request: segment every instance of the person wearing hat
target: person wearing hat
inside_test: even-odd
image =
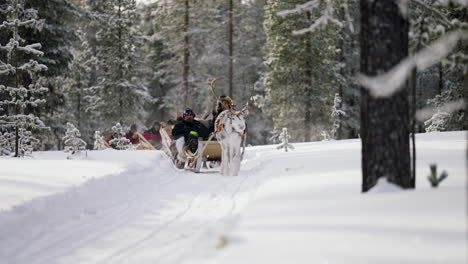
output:
[[[162,145],[162,138],[160,132],[161,127],[161,123],[159,121],[155,121],[150,129],[145,131],[143,135],[156,149],[161,149]]]
[[[209,134],[208,129],[200,122],[194,119],[196,116],[195,112],[191,108],[186,108],[182,115],[182,120],[175,125],[172,131],[173,137],[176,142],[176,146],[179,154],[178,159],[185,162],[187,158],[184,152],[184,146],[187,146],[189,151],[194,154],[198,152],[196,151],[201,147],[201,143],[197,142],[199,137],[203,138],[207,138]]]
[[[215,128],[215,122],[217,118],[223,111],[233,109],[234,105],[234,102],[229,96],[223,95],[222,94],[219,98],[217,105],[216,111],[213,114],[213,118],[210,125],[210,132],[214,132]]]

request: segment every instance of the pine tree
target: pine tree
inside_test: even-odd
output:
[[[73,155],[81,151],[86,150],[86,142],[84,142],[81,138],[81,134],[79,130],[71,123],[68,122],[65,136],[61,139],[63,139],[65,148],[64,147],[64,152],[69,152]]]
[[[99,76],[97,86],[93,88],[97,95],[92,103],[94,108],[98,111],[103,119],[112,122],[117,121],[124,122],[132,122],[144,118],[144,112],[143,110],[144,102],[151,99],[146,89],[141,80],[139,64],[141,60],[140,48],[142,39],[140,33],[135,29],[136,15],[136,5],[134,0],[113,0],[109,2],[109,7],[103,11],[105,15],[103,19],[108,27],[100,28],[97,39],[98,44],[96,53]]]
[[[326,49],[322,47],[334,47],[336,40],[332,33],[336,31],[331,24],[322,30],[313,33],[309,31],[303,32],[297,30],[311,26],[313,20],[318,14],[318,10],[311,10],[291,14],[286,17],[278,15],[278,12],[293,8],[304,1],[286,1],[270,0],[267,6],[265,24],[265,30],[267,35],[266,56],[266,64],[268,71],[264,80],[267,91],[266,96],[269,102],[264,110],[272,117],[275,127],[287,127],[295,131],[293,139],[299,141],[308,141],[319,138],[319,132],[329,125],[330,119],[327,102],[331,105],[332,95],[328,91],[333,89],[334,83],[329,67],[329,63],[334,54],[333,48]]]
[[[15,136],[13,133],[6,131],[4,132],[0,131],[0,156],[7,155],[11,155],[13,152],[14,154],[14,146]]]
[[[333,120],[333,125],[331,133],[333,138],[335,138],[335,139],[339,138],[338,132],[341,130],[342,124],[344,117],[346,117],[346,113],[342,109],[342,100],[338,93],[335,94],[334,103],[332,109],[332,111],[331,116]]]
[[[76,125],[83,135],[83,140],[88,143],[92,142],[94,129],[99,126],[99,120],[98,115],[94,112],[89,110],[91,107],[91,98],[94,98],[93,90],[90,86],[91,82],[93,67],[95,59],[92,55],[92,51],[83,31],[78,30],[79,44],[76,48],[74,54],[74,60],[71,62],[69,75],[67,76],[61,81],[66,100],[68,103],[65,108],[66,111],[70,117],[76,120]]]
[[[416,104],[415,108],[423,108],[429,106],[439,108],[441,105],[459,100],[463,97],[463,79],[460,73],[465,74],[468,70],[468,51],[460,44],[450,55],[441,62],[423,72],[416,72],[413,76],[411,83],[415,90],[414,95]],[[410,6],[409,18],[411,22],[410,41],[410,52],[413,53],[417,52],[437,39],[446,34],[458,30],[464,30],[468,29],[468,6],[458,5],[454,3],[448,5],[443,4],[439,1],[413,1]],[[462,130],[468,127],[463,121],[464,111],[456,111],[452,113],[447,113],[444,129],[449,130]],[[421,131],[423,127],[422,123],[418,123],[417,131]],[[436,119],[442,115],[435,114]]]
[[[7,116],[3,116],[0,120],[0,130],[7,131],[14,131],[15,135],[15,157],[20,157],[30,154],[32,147],[39,141],[32,136],[30,129],[42,129],[46,128],[43,122],[33,114],[24,114],[28,108],[34,108],[46,101],[43,99],[38,99],[40,95],[45,93],[48,89],[41,86],[42,85],[36,73],[47,70],[46,66],[37,62],[33,59],[37,56],[42,56],[43,52],[39,50],[42,47],[40,43],[27,44],[25,40],[20,36],[20,32],[25,29],[41,30],[44,22],[38,18],[37,10],[25,8],[24,0],[10,0],[7,7],[4,11],[7,15],[7,20],[0,26],[0,30],[5,30],[12,33],[10,41],[5,45],[1,45],[0,49],[7,54],[7,61],[0,64],[0,74],[9,76],[6,85],[0,85],[0,91],[8,93],[9,96],[0,102],[2,108],[7,107],[11,110]]]
[[[104,137],[102,136],[100,131],[95,131],[94,139],[95,137],[94,146],[94,150],[103,150],[108,148],[108,145],[104,139]]]
[[[148,118],[147,123],[155,122],[153,120],[166,120],[170,118],[170,109],[164,106],[164,98],[170,89],[174,88],[174,77],[171,71],[171,60],[172,56],[167,42],[161,34],[165,26],[160,19],[159,13],[162,5],[158,2],[154,3],[140,6],[138,13],[141,14],[139,29],[144,36],[145,41],[143,47],[144,60],[142,72],[144,76],[145,84],[148,88],[148,91],[153,100],[148,102],[145,108],[148,112]]]
[[[112,127],[112,130],[114,138],[113,139],[109,141],[109,145],[119,150],[124,150],[131,149],[132,145],[130,141],[125,137],[125,134],[122,127],[120,123],[117,123],[116,125]]]
[[[45,55],[37,58],[38,63],[46,65],[48,70],[42,74],[42,85],[49,90],[46,103],[37,108],[27,108],[25,113],[32,113],[40,117],[51,130],[46,133],[41,133],[41,149],[62,149],[62,138],[65,130],[66,122],[72,118],[68,113],[66,108],[68,103],[65,90],[67,77],[73,57],[73,48],[74,44],[77,40],[76,30],[77,26],[77,19],[82,15],[69,0],[25,0],[25,7],[37,10],[39,17],[44,20],[44,25],[41,31],[36,31],[28,29],[21,34],[29,43],[41,43],[43,48],[41,50]]]
[[[278,150],[283,148],[286,151],[284,152],[288,152],[288,149],[294,149],[294,146],[290,144],[289,145],[289,140],[291,137],[288,132],[287,128],[283,128],[281,133],[279,135],[279,139],[281,140],[281,144],[277,147]]]

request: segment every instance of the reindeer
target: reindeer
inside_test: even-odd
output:
[[[243,109],[239,111],[235,111],[232,109],[225,110],[219,115],[215,121],[215,132],[216,138],[221,145],[222,154],[221,161],[221,169],[220,174],[228,176],[237,176],[240,169],[241,155],[241,146],[242,138],[245,134],[246,127],[245,118],[249,113],[248,108],[250,107],[248,102]],[[218,100],[219,98],[214,91],[214,84],[216,80],[213,80],[210,85],[213,94]]]

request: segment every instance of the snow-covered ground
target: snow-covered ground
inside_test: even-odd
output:
[[[372,193],[360,194],[360,144],[358,140],[352,140],[296,144],[296,150],[287,153],[276,150],[274,145],[248,148],[239,177],[223,177],[216,173],[197,174],[175,170],[166,156],[160,151],[91,151],[86,158],[66,161],[66,154],[58,152],[36,153],[34,158],[20,160],[9,158],[0,158],[0,263],[48,263],[304,263],[467,263],[466,163],[465,147],[467,143],[465,132],[418,134],[418,187],[416,191],[399,191],[382,181]],[[437,162],[439,170],[446,169],[450,175],[438,189],[431,189],[425,178],[429,172],[429,163]]]

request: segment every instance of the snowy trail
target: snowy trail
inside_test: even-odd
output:
[[[60,193],[35,199],[0,213],[0,259],[6,259],[10,264],[38,263],[178,263],[188,256],[192,255],[195,248],[201,246],[212,247],[200,243],[210,230],[223,227],[225,223],[242,209],[258,186],[260,179],[252,176],[252,171],[258,166],[258,160],[252,161],[241,173],[239,177],[222,177],[216,173],[197,174],[174,170],[169,160],[162,155],[157,155],[147,165],[134,164],[119,174],[94,179]]]

